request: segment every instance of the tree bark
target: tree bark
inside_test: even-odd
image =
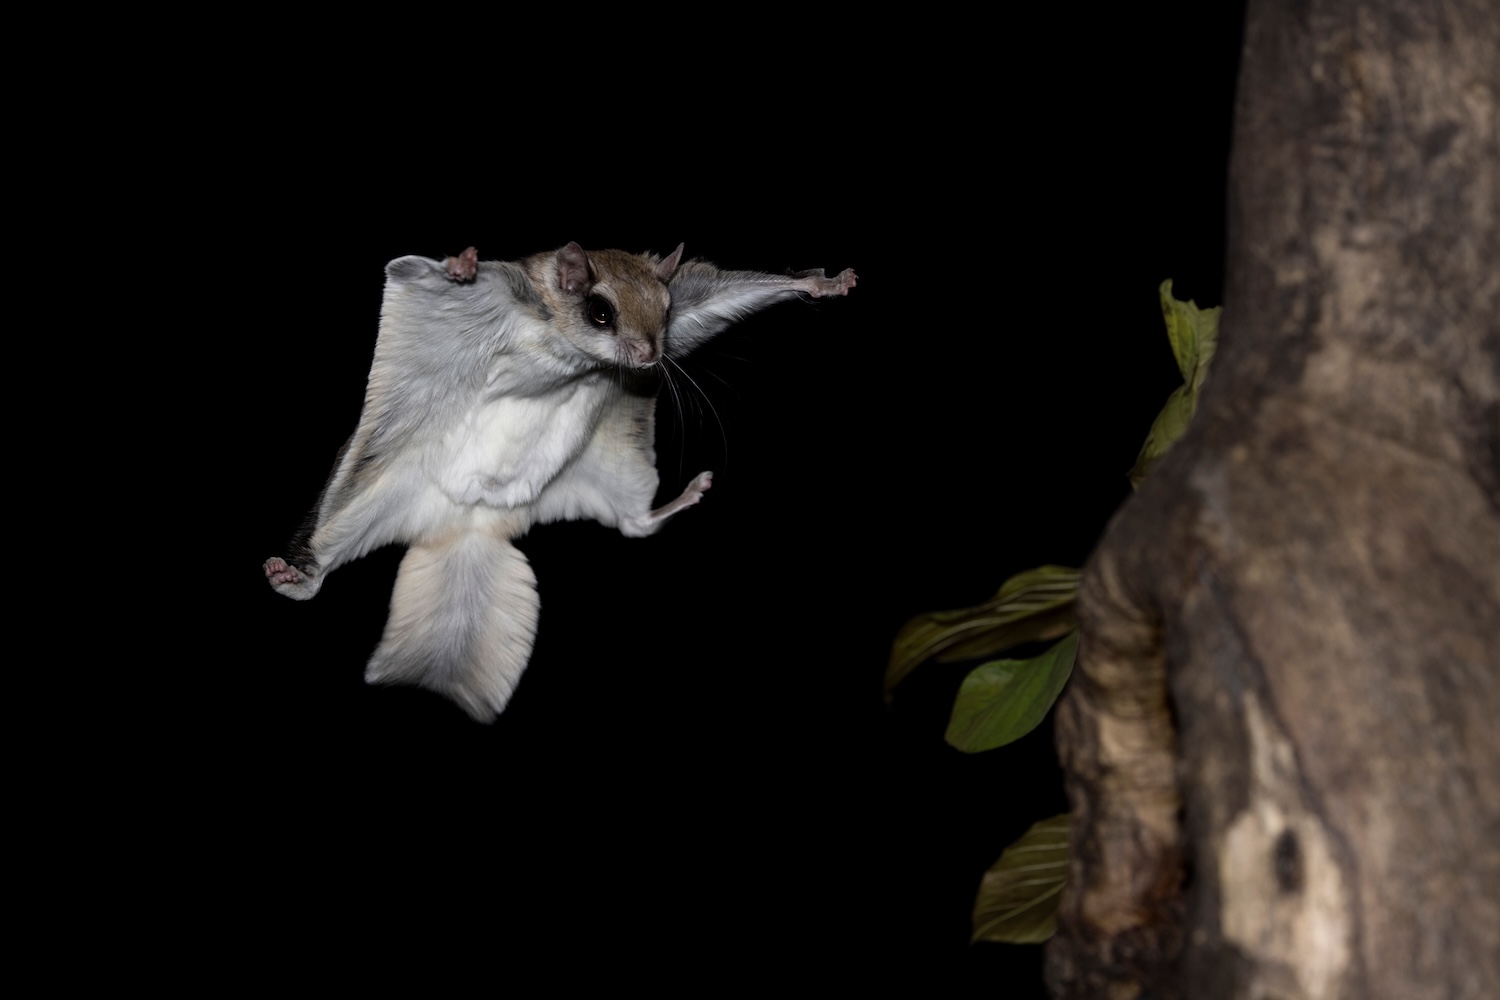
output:
[[[1192,428],[1115,518],[1087,568],[1080,598],[1082,643],[1072,682],[1057,711],[1057,737],[1074,815],[1071,876],[1047,959],[1049,987],[1058,998],[1500,998],[1500,333],[1500,5],[1490,0],[1250,0],[1236,111],[1225,304],[1219,352]]]

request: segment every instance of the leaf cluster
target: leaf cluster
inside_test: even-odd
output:
[[[976,666],[961,683],[944,738],[957,749],[970,753],[997,748],[1023,737],[1043,721],[1070,678],[1079,646],[1074,605],[1082,572],[1074,568],[1046,565],[1011,576],[991,599],[975,607],[917,615],[903,625],[895,638],[884,678],[887,702],[901,681],[925,661],[952,662],[991,657],[1030,643],[1058,640],[1041,653],[1025,659],[997,658]],[[973,913],[973,940],[1037,944],[1054,934],[1059,900],[1067,879],[1069,815],[1065,814],[1038,822],[1008,848],[982,878]],[[1207,309],[1173,298],[1169,279],[1158,288],[1170,345],[1185,383],[1170,395],[1152,426],[1128,477],[1135,489],[1185,431],[1193,415],[1215,351],[1221,307]]]

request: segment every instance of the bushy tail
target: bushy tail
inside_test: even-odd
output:
[[[384,635],[366,670],[366,682],[416,684],[452,698],[478,721],[489,722],[504,708],[528,662],[534,640],[539,607],[535,577],[524,555],[507,540],[484,531],[463,531],[437,542],[411,546],[400,566]]]

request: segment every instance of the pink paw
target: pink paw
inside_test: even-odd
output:
[[[268,580],[274,586],[288,584],[297,584],[302,582],[302,575],[297,569],[289,565],[280,557],[273,557],[264,563],[264,571]]]
[[[452,281],[466,282],[472,280],[477,272],[477,249],[471,246],[456,257],[450,257],[445,260],[447,275]]]
[[[818,277],[815,281],[815,288],[809,293],[815,298],[838,295],[843,296],[857,284],[857,277],[853,269],[845,269],[836,278]]]

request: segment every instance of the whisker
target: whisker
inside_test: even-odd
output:
[[[685,435],[681,416],[683,411],[683,406],[680,391],[666,363],[669,359],[663,354],[662,359],[663,363],[659,369],[664,383],[673,403],[673,408],[677,415],[677,419],[673,422],[675,443],[679,458],[679,478],[682,474],[681,466],[683,445],[685,441]]]
[[[726,469],[729,462],[727,432],[720,416],[710,397],[681,364],[663,355],[664,359],[669,361],[696,390],[713,414],[719,429],[722,445],[723,443]]]
[[[663,353],[662,364],[659,369],[672,400],[675,417],[672,421],[674,449],[677,455],[677,475],[680,480],[684,474],[683,470],[686,436],[683,418],[684,409],[682,395],[667,363],[670,359]]]
[[[707,375],[711,376],[723,385],[732,389],[733,385],[727,380],[706,366],[700,364],[700,370]]]

